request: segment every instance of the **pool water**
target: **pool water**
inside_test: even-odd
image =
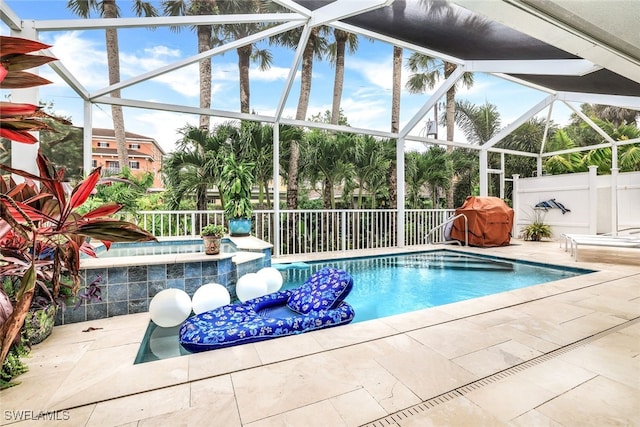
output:
[[[104,246],[98,246],[95,251],[99,258],[123,257],[153,255],[177,254],[186,253],[204,253],[204,246],[201,239],[192,239],[188,240],[177,240],[153,242],[113,243],[108,251]],[[227,239],[222,239],[221,252],[226,253],[233,253],[237,251],[236,246]]]
[[[324,267],[331,266],[350,272],[354,280],[354,288],[345,300],[353,306],[356,314],[353,322],[360,322],[418,310],[572,277],[594,271],[584,269],[560,267],[484,256],[479,256],[444,250],[401,255],[277,265],[284,278],[283,289],[294,288],[301,285],[310,275]],[[159,328],[151,321],[135,362],[139,363],[188,354],[178,343],[178,328]]]
[[[571,277],[592,271],[579,269],[567,269],[545,265],[510,261],[503,259],[469,255],[451,251],[435,251],[415,254],[333,261],[328,265],[348,271],[354,279],[354,286],[346,301],[353,306],[356,314],[353,322],[359,322],[446,304],[493,294]],[[328,264],[324,262],[307,264],[306,270],[301,264],[295,268],[281,270],[284,279],[283,288],[293,288],[299,286],[310,275]]]

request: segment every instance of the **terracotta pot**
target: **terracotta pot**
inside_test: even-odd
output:
[[[202,236],[206,255],[214,255],[219,254],[221,245],[221,237],[211,236]]]

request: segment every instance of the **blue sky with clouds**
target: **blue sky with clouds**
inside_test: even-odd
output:
[[[348,55],[345,61],[345,80],[341,105],[351,126],[386,131],[390,129],[392,46],[381,42],[373,42],[361,37],[356,55]],[[198,53],[195,33],[188,28],[176,33],[167,28],[153,29],[122,29],[118,31],[121,60],[121,80],[126,80]],[[72,30],[41,33],[40,40],[53,46],[51,50],[67,69],[91,92],[108,85],[104,30]],[[477,104],[491,103],[497,106],[500,113],[502,126],[506,126],[544,97],[544,93],[492,76],[476,73],[473,88],[459,88],[457,98]],[[193,106],[198,107],[199,87],[197,65],[193,64],[123,90],[122,97]],[[259,114],[270,115],[276,110],[293,58],[294,51],[261,43],[258,47],[271,49],[274,61],[269,71],[260,71],[254,63],[250,70],[251,90],[251,109]],[[126,130],[155,138],[167,152],[172,151],[179,135],[176,131],[188,123],[197,125],[197,117],[177,113],[124,108]],[[239,91],[236,51],[213,57],[212,109],[239,111]],[[74,125],[81,126],[83,122],[83,107],[79,97],[47,66],[39,68],[39,74],[55,83],[40,88],[40,99],[54,103],[55,112],[71,117]],[[6,2],[21,19],[77,19],[66,8],[67,0],[7,0]],[[334,69],[327,61],[315,61],[311,96],[308,116],[331,109]],[[427,99],[426,95],[415,95],[403,91],[401,105],[401,126],[409,121]],[[110,106],[94,106],[93,127],[112,128]],[[284,117],[294,117],[299,94],[299,79],[295,80],[286,104]],[[566,123],[569,109],[554,107],[553,119],[560,124]],[[131,16],[130,1],[118,0],[122,16]],[[420,143],[409,143],[408,149],[421,149]],[[2,25],[1,33],[8,36],[9,30]],[[407,79],[409,72],[403,69],[403,82]],[[444,138],[445,128],[439,128],[440,136]],[[458,130],[456,140],[465,140]],[[404,59],[408,58],[411,52],[404,50]],[[420,132],[421,123],[412,133]]]

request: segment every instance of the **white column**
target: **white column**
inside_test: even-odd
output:
[[[505,157],[504,153],[500,153],[501,164],[500,169],[500,198],[504,200],[505,196]]]
[[[275,122],[273,128],[273,184],[274,188],[273,195],[274,217],[274,229],[273,244],[274,244],[272,256],[280,256],[280,197],[279,188],[280,184],[279,173],[279,123]]]
[[[619,168],[611,168],[611,235],[615,237],[618,233],[618,208],[617,204],[618,188],[618,176]]]
[[[589,228],[588,233],[591,234],[597,234],[598,211],[597,188],[597,165],[592,165],[588,167],[588,192],[589,196],[588,204],[589,202],[588,219]]]
[[[34,144],[28,144],[12,141],[11,144],[11,167],[26,171],[39,176],[37,165],[35,160],[40,145],[38,141]],[[16,103],[26,103],[34,105],[39,105],[39,89],[37,86],[32,88],[16,89],[11,90],[11,96],[10,101]],[[19,37],[32,40],[38,40],[38,34],[34,27],[34,21],[23,21],[23,31],[12,31],[11,35],[15,37]],[[34,74],[38,74],[37,67],[26,71]],[[39,132],[31,132],[35,137],[39,139]],[[21,177],[13,176],[19,182],[23,181]]]
[[[536,176],[540,177],[541,176],[543,175],[543,165],[542,158],[539,154],[537,158],[536,157],[537,171]]]
[[[405,146],[405,142],[404,138],[398,138],[396,141],[396,154],[397,176],[397,243],[398,247],[405,247],[405,161],[404,156]]]
[[[479,190],[480,194],[479,195],[484,197],[488,196],[488,152],[485,150],[479,150]]]
[[[84,176],[86,176],[91,172],[93,168],[92,161],[92,104],[88,101],[84,101],[83,105],[84,111],[84,121],[83,144],[83,166]]]
[[[512,236],[518,236],[518,226],[520,214],[519,186],[519,174],[515,174],[511,177],[513,177],[512,202],[514,213],[514,217],[512,229]]]

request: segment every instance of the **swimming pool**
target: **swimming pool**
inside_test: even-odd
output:
[[[418,310],[563,279],[593,272],[593,270],[553,266],[486,256],[472,255],[456,251],[439,250],[409,254],[337,260],[308,263],[283,264],[278,267],[283,275],[283,288],[297,287],[314,272],[326,266],[333,266],[347,271],[354,277],[354,286],[346,301],[353,306],[356,314],[353,322],[359,322]],[[178,328],[158,328],[151,321],[135,362],[140,363],[189,353],[178,344]]]

